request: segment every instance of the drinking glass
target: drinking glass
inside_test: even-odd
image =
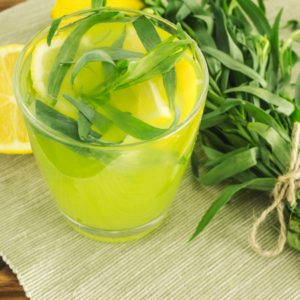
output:
[[[14,76],[14,89],[17,101],[25,121],[34,155],[43,177],[61,213],[74,229],[91,238],[106,242],[121,242],[133,240],[144,236],[160,225],[166,216],[179,188],[190,159],[198,132],[208,88],[208,72],[204,57],[198,47],[195,48],[195,59],[201,73],[196,103],[190,114],[174,129],[156,138],[132,144],[98,145],[75,141],[48,127],[35,118],[33,109],[25,104],[26,92],[26,75],[29,69],[32,52],[36,43],[48,33],[50,27],[48,26],[33,37],[21,53],[16,65]],[[159,28],[171,34],[177,33],[176,26],[160,17],[136,10],[122,9],[102,8],[103,11],[122,11],[125,15],[136,16],[146,16]],[[87,17],[93,10],[87,10],[67,16],[63,19],[70,22]],[[69,26],[62,22],[60,26]]]

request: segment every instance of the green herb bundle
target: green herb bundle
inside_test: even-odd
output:
[[[300,42],[300,30],[296,30],[299,22],[292,20],[286,26],[292,25],[295,31],[284,41],[279,40],[280,22],[282,10],[278,14],[272,27],[266,17],[263,1],[259,0],[257,5],[249,0],[204,0],[199,4],[193,0],[170,0],[167,6],[158,0],[144,0],[149,6],[145,9],[150,12],[154,10],[157,15],[162,13],[163,17],[173,22],[180,22],[182,26],[197,42],[204,54],[208,65],[210,77],[210,85],[207,102],[200,130],[202,147],[208,159],[205,166],[212,168],[206,175],[199,177],[198,169],[200,162],[194,153],[192,159],[193,174],[200,183],[209,186],[214,185],[226,179],[231,179],[234,184],[226,187],[222,196],[215,201],[205,214],[192,238],[193,239],[204,229],[217,213],[238,190],[245,188],[269,192],[273,190],[279,176],[287,172],[291,160],[292,134],[295,122],[300,122],[300,75],[296,84],[291,83],[292,71],[300,58],[292,49],[293,42]],[[291,206],[287,204],[285,210],[289,227],[287,239],[289,245],[300,250],[300,205]],[[250,24],[250,19],[254,27]]]

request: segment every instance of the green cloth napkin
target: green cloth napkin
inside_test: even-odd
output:
[[[202,216],[215,199],[220,195],[225,185],[210,187],[201,186],[193,178],[189,168],[167,219],[163,225],[153,233],[138,241],[122,244],[105,244],[85,238],[70,228],[57,209],[37,167],[33,155],[23,156],[0,155],[0,254],[16,273],[30,298],[36,300],[123,300],[242,299],[300,299],[299,252],[287,247],[281,255],[272,259],[261,258],[254,253],[248,243],[249,232],[254,220],[270,203],[267,195],[255,192],[242,191],[226,205],[209,226],[193,243],[187,243]],[[25,43],[39,30],[50,22],[50,10],[55,0],[31,0],[6,11],[0,13],[0,45],[15,43]],[[274,0],[266,2],[270,19],[274,20],[276,14],[281,6],[285,6],[284,19],[299,18],[300,12],[299,0]],[[276,244],[277,234],[271,227],[271,223],[276,223],[276,214],[265,223],[259,235],[261,242],[266,248]],[[199,156],[204,155],[197,148]]]

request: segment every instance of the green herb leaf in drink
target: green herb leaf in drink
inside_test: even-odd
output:
[[[143,45],[147,51],[150,51],[155,47],[162,42],[162,41],[155,27],[151,21],[145,16],[143,16],[134,21],[133,24],[135,29]]]
[[[79,110],[78,117],[78,121],[77,119],[78,127],[78,132],[79,136],[82,141],[91,141],[93,140],[94,142],[99,140],[102,136],[102,135],[97,133],[92,130],[92,124]],[[86,104],[84,100],[82,98],[82,103]]]
[[[68,95],[64,94],[63,93],[63,97],[78,109],[89,121],[90,122],[97,127],[102,134],[106,133],[108,130],[112,125],[112,123],[110,119],[109,119],[105,116],[99,113],[93,109],[83,103],[72,97]]]
[[[128,112],[123,112],[110,105],[106,104],[100,106],[103,108],[103,109],[117,126],[124,131],[134,137],[141,140],[148,140],[159,136],[165,133],[168,130],[154,127],[134,117]]]
[[[106,5],[107,0],[92,0],[92,8],[96,8],[105,7]]]
[[[107,89],[109,90],[120,89],[134,85],[143,81],[148,80],[157,76],[165,73],[171,70],[175,66],[178,61],[184,54],[187,49],[187,46],[192,43],[190,40],[186,40],[182,41],[176,41],[168,42],[164,41],[149,52],[139,59],[131,60],[129,62],[127,71],[110,85]],[[181,50],[183,49],[179,56],[177,52]]]
[[[50,29],[47,36],[47,43],[49,47],[51,46],[51,42],[61,22],[64,17],[65,16],[63,16],[59,18],[54,20],[51,25]]]
[[[75,78],[83,67],[87,64],[93,62],[105,62],[110,64],[115,67],[116,72],[117,70],[116,66],[113,60],[107,52],[98,49],[94,49],[84,53],[79,59],[76,64],[72,73],[71,80],[71,84],[74,85],[74,82]]]
[[[82,129],[79,130],[79,126],[78,122],[74,119],[63,114],[39,100],[35,100],[35,115],[38,120],[46,125],[52,129],[62,134],[67,137],[77,141],[81,141],[79,131],[82,133],[83,131]],[[85,126],[84,130],[86,136],[90,136],[96,139],[100,139],[101,135],[91,129],[91,126],[85,124],[84,126],[81,122],[80,127]]]
[[[52,66],[48,79],[47,88],[48,94],[52,99],[54,106],[57,101],[57,97],[59,93],[61,86],[66,74],[70,67],[70,65],[62,64],[62,62],[72,62],[74,59],[80,44],[82,36],[93,26],[99,23],[107,20],[111,20],[117,17],[118,12],[104,12],[99,14],[95,14],[83,20],[70,34],[67,38],[62,46],[59,51]]]
[[[99,39],[95,44],[96,45],[102,42],[111,34],[112,30],[109,30],[106,34]]]
[[[176,53],[172,55],[171,55],[160,62],[149,71],[144,71],[143,74],[137,73],[134,72],[134,70],[139,68],[139,65],[138,65],[140,61],[136,60],[133,60],[128,64],[132,64],[128,67],[130,68],[128,73],[121,79],[124,79],[124,82],[118,83],[117,87],[113,87],[117,90],[123,89],[154,78],[162,74],[165,74],[171,71],[178,62],[182,59],[185,54],[187,49],[185,47],[185,49]],[[132,74],[131,79],[127,79],[128,74]],[[172,84],[169,85],[172,86]]]
[[[99,102],[99,99],[97,103],[101,106],[101,107],[108,115],[113,122],[117,126],[128,134],[138,139],[143,140],[148,140],[159,136],[174,128],[177,124],[180,118],[180,111],[177,107],[173,123],[171,128],[165,129],[157,128],[150,125],[134,117],[128,112],[124,112],[110,105],[105,102]],[[100,114],[83,103],[72,97],[64,94],[64,98],[74,105],[84,116],[102,132],[105,133],[109,127],[113,123],[103,115]]]
[[[162,41],[155,27],[151,21],[147,17],[143,16],[136,20],[133,24],[140,39],[143,45],[147,51],[150,51],[162,42]],[[177,87],[177,79],[175,67],[171,69],[171,70],[163,74],[163,79],[167,96],[169,101],[169,106],[172,111],[175,106]],[[184,35],[184,39],[186,38]]]
[[[127,50],[121,48],[111,47],[101,47],[97,49],[104,51],[112,58],[113,61],[129,60],[130,59],[137,58],[141,58],[144,54],[138,52]]]
[[[78,125],[76,121],[76,120],[65,115],[50,107],[39,100],[36,100],[35,111],[35,115],[37,119],[49,127],[61,133],[65,136],[78,141],[80,140],[78,133]]]

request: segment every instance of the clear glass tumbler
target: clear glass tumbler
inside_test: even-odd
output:
[[[32,109],[25,104],[26,90],[26,75],[34,45],[49,32],[49,26],[37,34],[26,46],[20,55],[14,72],[14,89],[17,101],[22,112],[27,128],[31,144],[37,163],[59,209],[68,222],[79,232],[89,237],[107,242],[121,242],[133,240],[142,237],[157,227],[163,220],[174,199],[179,188],[191,156],[197,135],[206,97],[208,86],[208,72],[204,58],[200,50],[196,47],[195,55],[201,74],[201,82],[199,86],[196,103],[191,113],[173,130],[157,138],[129,145],[119,144],[112,146],[97,145],[74,141],[53,130],[36,119]],[[139,11],[122,9],[102,8],[102,10],[116,10],[121,11],[128,15],[145,15],[153,21],[157,27],[171,34],[177,33],[176,26],[162,18]],[[67,16],[66,20],[85,18],[91,10]]]

